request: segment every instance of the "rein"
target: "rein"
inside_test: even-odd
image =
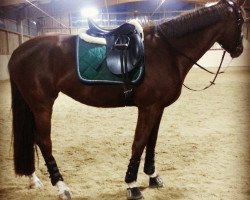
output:
[[[174,50],[184,57],[191,61],[193,64],[194,65],[198,66],[198,67],[207,72],[211,74],[216,74],[213,72],[208,70],[204,67],[203,67],[191,58],[181,51],[168,42],[168,44],[170,44]],[[166,38],[165,40],[167,41]]]
[[[195,65],[198,66],[198,67],[207,72],[211,74],[215,74],[215,73],[203,67],[199,64],[193,59],[191,58],[180,50],[175,47],[168,41],[167,37],[164,33],[161,27],[157,25],[156,27],[155,25],[155,31],[160,33],[162,35],[164,39],[176,52],[192,62],[194,66]],[[222,73],[224,72],[219,72]]]
[[[198,90],[197,89],[193,89],[187,86],[183,83],[183,86],[188,89],[192,91],[198,91],[202,91],[206,89],[207,89],[213,85],[215,85],[215,81],[218,75],[218,74],[223,73],[225,72],[220,72],[221,67],[225,56],[226,51],[224,49],[220,64],[216,73],[215,72],[215,76],[213,80],[209,82],[211,83],[210,84],[202,89],[198,89]]]
[[[226,51],[224,49],[220,64],[216,73],[210,71],[203,67],[195,61],[180,50],[175,47],[168,41],[167,37],[164,33],[161,27],[159,26],[155,26],[156,30],[156,32],[159,32],[163,37],[163,38],[176,52],[192,62],[192,63],[200,68],[205,71],[211,74],[215,74],[214,80],[210,81],[210,84],[202,89],[197,89],[199,90],[193,89],[187,86],[183,83],[183,86],[188,89],[192,91],[201,91],[207,89],[213,85],[215,85],[215,81],[219,73],[220,74],[225,72],[220,72],[221,67],[223,63]]]

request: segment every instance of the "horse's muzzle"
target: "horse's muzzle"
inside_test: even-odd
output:
[[[235,51],[231,52],[230,54],[232,58],[234,58],[238,57],[242,54],[243,50],[243,45],[240,45],[236,47]]]

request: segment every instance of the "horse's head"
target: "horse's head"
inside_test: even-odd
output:
[[[243,37],[242,32],[242,26],[244,21],[242,15],[240,7],[234,2],[230,0],[221,0],[221,2],[219,3],[227,4],[228,11],[229,15],[226,19],[226,23],[224,27],[224,31],[220,38],[218,39],[218,43],[230,54],[232,58],[238,57],[243,51],[243,47],[242,40]]]

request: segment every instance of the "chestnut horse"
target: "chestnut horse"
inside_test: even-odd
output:
[[[159,126],[164,109],[177,100],[181,93],[182,85],[185,77],[193,65],[193,61],[198,61],[217,41],[233,58],[239,56],[243,52],[242,37],[242,30],[243,19],[238,4],[228,0],[222,0],[215,5],[203,8],[157,25],[151,25],[144,28],[145,66],[145,72],[143,80],[137,85],[131,86],[133,93],[132,106],[138,107],[138,119],[132,147],[132,153],[126,174],[125,181],[128,185],[127,194],[129,199],[139,199],[143,198],[138,186],[136,185],[137,175],[141,157],[144,150],[146,148],[144,171],[149,177],[149,187],[163,187],[163,182],[155,168],[155,149]],[[65,183],[52,154],[51,127],[52,108],[59,92],[63,93],[84,104],[97,107],[110,108],[126,106],[124,99],[124,85],[85,85],[79,81],[77,74],[75,45],[77,36],[56,34],[36,37],[20,45],[13,53],[8,65],[9,69],[12,97],[14,148],[14,162],[16,174],[30,176],[30,187],[41,187],[42,183],[35,174],[34,154],[34,148],[36,144],[41,151],[50,175],[52,185],[58,187],[60,198],[65,199],[71,199],[71,192]]]

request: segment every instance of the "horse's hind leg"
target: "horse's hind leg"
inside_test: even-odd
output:
[[[69,189],[63,181],[63,177],[59,171],[57,164],[52,154],[52,150],[51,131],[51,123],[52,109],[53,103],[49,104],[46,105],[48,106],[44,106],[39,109],[39,108],[35,111],[33,112],[34,114],[36,126],[36,142],[40,149],[44,158],[50,177],[52,185],[57,186],[59,191],[59,195],[61,199],[71,199],[71,195]]]
[[[36,176],[35,172],[30,175],[29,176],[29,188],[32,189],[39,188],[43,187],[43,185],[39,178]]]

